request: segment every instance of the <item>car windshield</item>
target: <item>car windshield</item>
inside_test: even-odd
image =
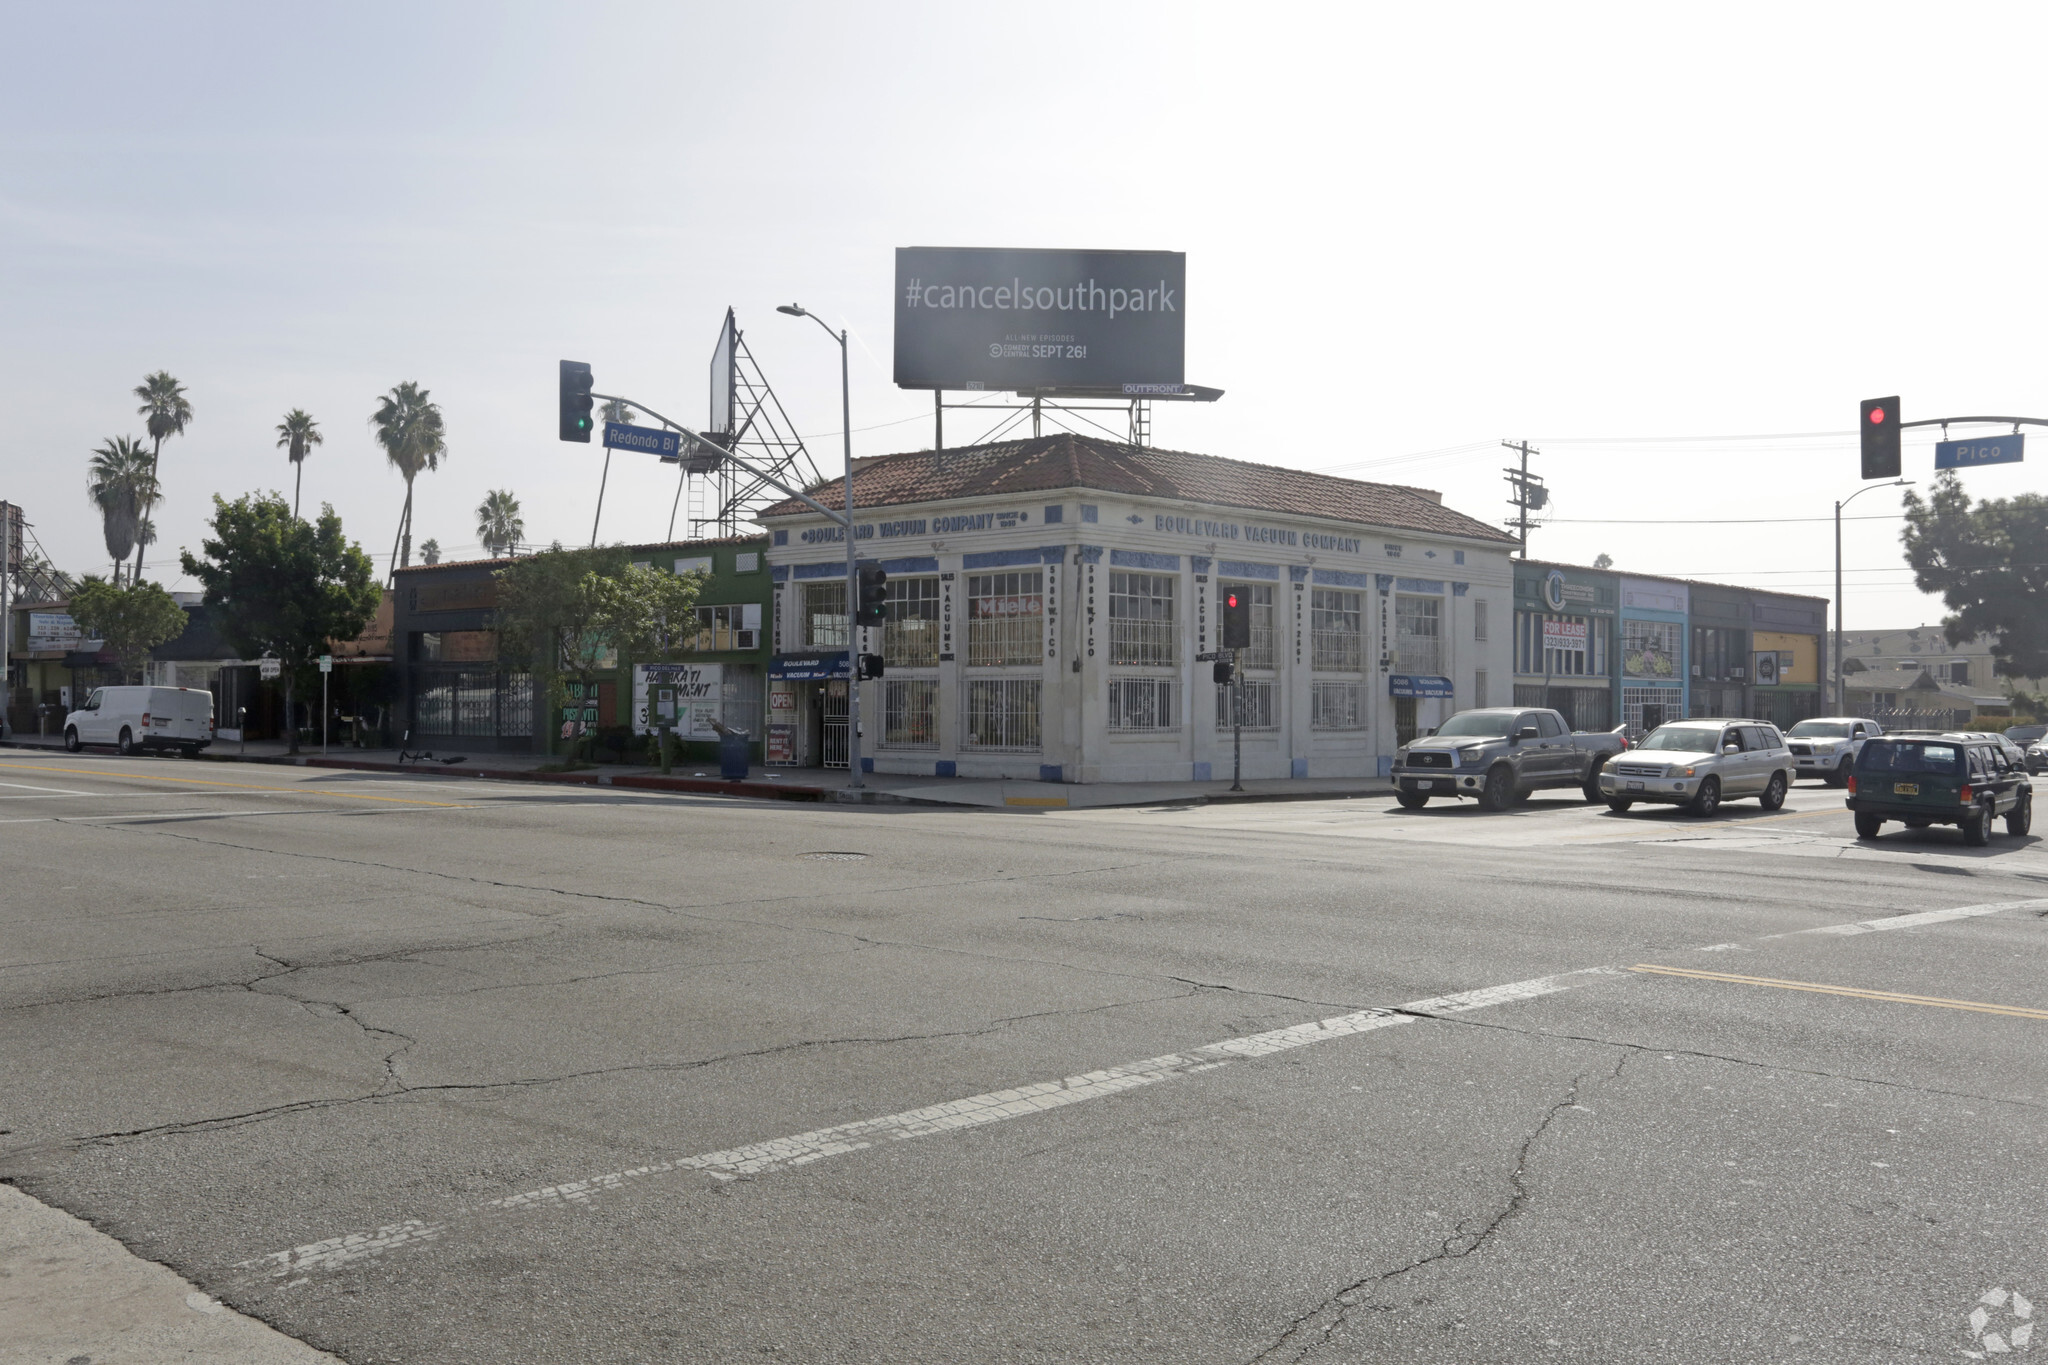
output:
[[[1454,716],[1437,730],[1437,735],[1447,737],[1505,737],[1518,713],[1513,711],[1489,711],[1467,712]]]
[[[1717,753],[1720,730],[1694,726],[1664,726],[1654,731],[1638,745],[1638,749],[1706,753]]]
[[[1850,726],[1843,722],[1808,720],[1799,722],[1790,729],[1789,734],[1793,737],[1818,738],[1847,738],[1850,733]]]
[[[1858,770],[1954,774],[1961,771],[1961,749],[1955,744],[1933,742],[1875,741],[1865,745],[1857,761]]]

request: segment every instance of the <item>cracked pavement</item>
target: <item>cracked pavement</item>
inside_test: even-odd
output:
[[[0,943],[0,1176],[277,1329],[348,1361],[636,1362],[695,1359],[1288,1362],[1951,1359],[1968,1309],[1994,1284],[2048,1292],[2036,1175],[2048,1153],[2048,1021],[1970,1013],[1941,1001],[2048,1008],[2047,905],[1848,937],[1803,930],[2048,893],[2038,839],[1967,850],[1935,831],[1857,846],[1837,794],[1802,787],[1779,818],[1627,818],[1543,797],[1500,817],[1362,801],[1063,814],[817,807],[251,768],[253,790],[135,796],[169,761],[67,757],[62,818],[10,824]],[[1172,1066],[1172,1082],[739,1175],[682,1160],[1158,1059],[1362,1011],[1374,1026],[1283,1052]],[[237,1267],[321,1239],[418,1226],[391,1250],[277,1278]],[[1869,1000],[1625,970],[1636,963],[1879,992]],[[1549,993],[1445,1011],[1431,999],[1602,967]],[[533,1201],[529,1193],[659,1167],[594,1199]]]

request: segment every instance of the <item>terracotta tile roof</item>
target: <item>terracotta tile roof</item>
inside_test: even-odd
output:
[[[1507,544],[1514,539],[1499,528],[1444,507],[1434,491],[1348,479],[1208,455],[1136,446],[1065,432],[1026,440],[868,458],[855,461],[855,504],[860,509],[1008,494],[1039,494],[1074,488],[1275,513],[1305,515],[1392,529],[1440,534]],[[828,508],[844,506],[843,480],[833,478],[805,490]],[[808,513],[811,508],[788,498],[756,514],[762,520]]]

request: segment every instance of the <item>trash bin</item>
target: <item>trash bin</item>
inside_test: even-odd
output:
[[[720,726],[719,754],[721,779],[731,781],[745,780],[749,772],[749,732],[742,730],[731,729]]]

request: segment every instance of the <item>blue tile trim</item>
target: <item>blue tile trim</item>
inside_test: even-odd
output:
[[[1190,556],[1190,566],[1193,572],[1199,574],[1206,574],[1210,572],[1213,562],[1212,558],[1205,556]]]
[[[1040,782],[1062,783],[1064,781],[1062,765],[1042,765],[1040,767]]]
[[[949,778],[957,776],[957,763],[952,760],[936,760],[935,765],[935,777]]]
[[[788,531],[785,529],[778,529],[772,532],[772,544],[775,546],[786,546],[788,542]]]
[[[1443,594],[1445,584],[1440,580],[1429,580],[1409,578],[1398,578],[1397,589],[1404,592],[1432,594]]]
[[[1092,524],[1098,522],[1098,506],[1087,504],[1080,504],[1081,519],[1083,523]]]
[[[1067,546],[1044,547],[971,553],[963,556],[962,569],[967,570],[1063,562]]]
[[[777,565],[770,568],[771,580],[776,583],[782,583],[787,581],[789,577],[789,567],[785,565]]]
[[[1155,552],[1112,549],[1110,553],[1110,561],[1113,566],[1160,571],[1178,572],[1181,567],[1181,555]]]
[[[1469,583],[1459,582],[1455,582],[1451,585],[1453,597],[1463,597],[1467,595],[1469,587]]]
[[[1080,560],[1084,563],[1099,563],[1103,553],[1103,547],[1097,546],[1083,545],[1079,547]]]
[[[1307,580],[1309,572],[1309,567],[1304,565],[1289,565],[1288,569],[1290,581],[1298,584]]]
[[[1063,515],[1064,509],[1063,505],[1046,505],[1043,509],[1042,521],[1046,524],[1063,524]]]
[[[1313,582],[1319,585],[1365,589],[1373,586],[1374,575],[1355,572],[1316,567],[1313,571]],[[1389,576],[1379,574],[1381,581],[1380,590],[1385,592]]]
[[[1385,574],[1375,574],[1374,576],[1376,590],[1383,595],[1388,593],[1393,587],[1395,580],[1393,575]]]
[[[1216,571],[1220,577],[1224,575],[1241,578],[1274,581],[1280,580],[1280,569],[1279,565],[1238,561],[1220,560]]]
[[[862,772],[871,774],[874,770],[874,759],[869,757],[864,756],[861,760]]]
[[[1291,768],[1290,777],[1296,779],[1305,779],[1308,775],[1308,760],[1304,757],[1296,757],[1291,760]]]
[[[879,562],[886,573],[893,575],[901,575],[938,572],[938,561],[935,556],[886,559]]]
[[[819,563],[793,565],[794,577],[799,580],[835,578],[845,579],[846,569],[843,563]]]
[[[1202,761],[1192,763],[1191,780],[1197,782],[1206,782],[1212,780],[1212,767],[1210,762]]]

